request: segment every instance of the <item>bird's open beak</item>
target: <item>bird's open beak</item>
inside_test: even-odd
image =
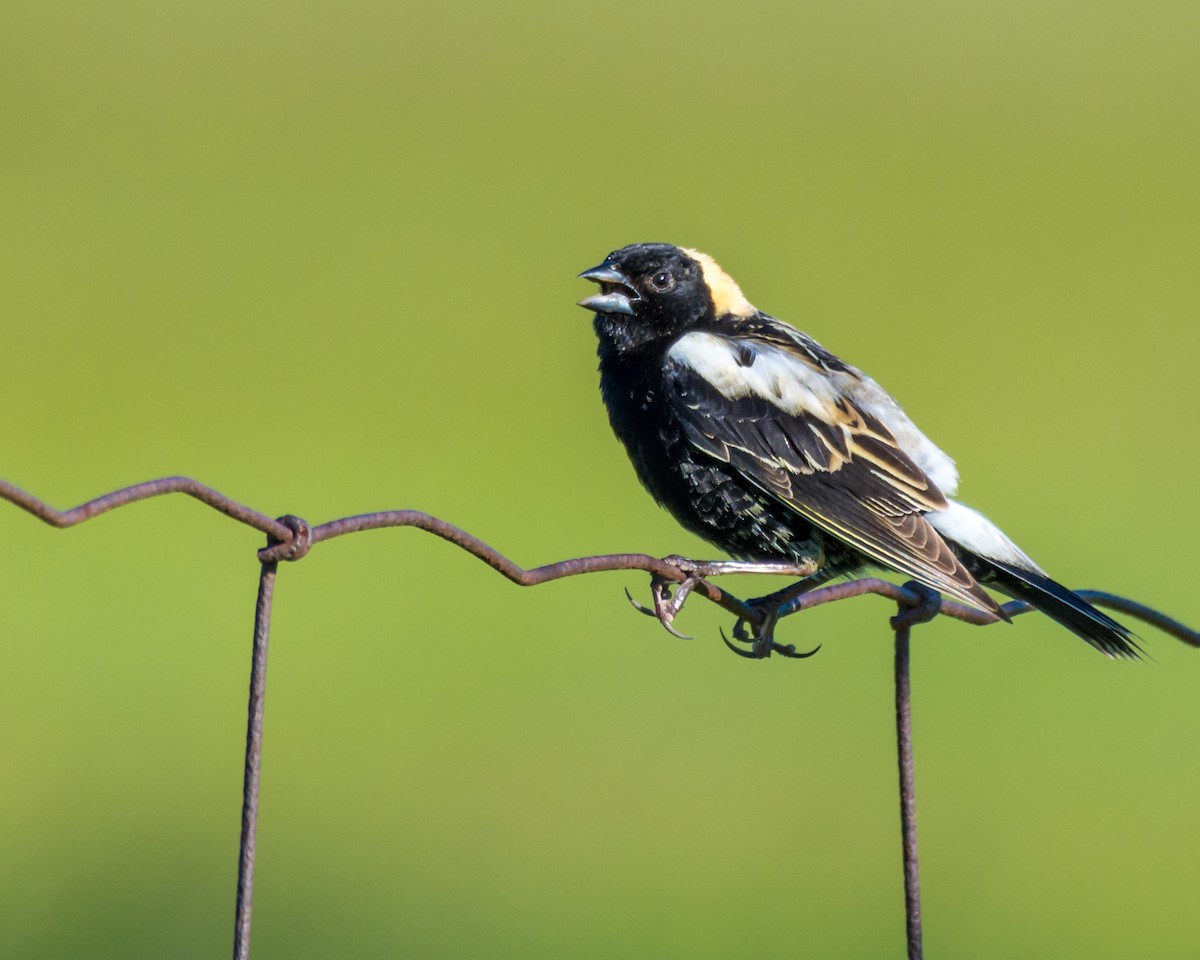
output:
[[[600,293],[580,300],[577,305],[599,313],[620,313],[630,315],[634,314],[632,303],[640,298],[632,286],[628,277],[621,270],[605,263],[580,273],[579,277],[600,284]]]

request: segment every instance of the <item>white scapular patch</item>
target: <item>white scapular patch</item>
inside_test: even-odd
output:
[[[698,331],[684,334],[667,351],[670,358],[692,369],[728,399],[736,399],[754,395],[767,399],[788,413],[826,416],[826,410],[836,403],[839,393],[831,378],[802,363],[779,348],[745,339],[734,339]]]
[[[787,414],[812,416],[830,423],[844,422],[845,416],[836,406],[843,398],[883,424],[895,438],[898,446],[945,495],[954,494],[959,481],[954,461],[929,440],[879,384],[856,370],[828,371],[806,363],[785,349],[759,341],[724,337],[704,332],[690,332],[675,342],[667,353],[671,359],[694,370],[724,396],[732,400],[753,395],[767,399]]]
[[[691,248],[682,248],[684,253],[700,265],[703,277],[712,298],[716,315],[752,316],[758,312],[744,295],[738,285],[717,263],[711,256]]]
[[[1044,572],[997,527],[979,512],[951,499],[946,509],[926,514],[926,519],[943,536],[966,549],[983,557],[1002,561],[1045,576]]]

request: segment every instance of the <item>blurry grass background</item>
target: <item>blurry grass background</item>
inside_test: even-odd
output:
[[[419,507],[461,524],[527,565],[608,550],[710,555],[640,491],[597,399],[593,337],[576,273],[628,241],[667,240],[711,251],[762,305],[877,377],[961,464],[964,495],[1065,582],[1116,590],[1200,622],[1194,571],[1200,215],[1200,14],[1194,3],[685,3],[580,5],[60,2],[8,4],[0,18],[0,453],[3,475],[61,507],[150,476],[186,472],[261,510],[321,520],[380,508]],[[825,649],[806,663],[736,661],[718,643],[719,612],[696,600],[682,618],[687,644],[630,612],[620,591],[645,579],[616,573],[520,591],[447,545],[410,530],[337,540],[281,571],[272,644],[255,917],[255,956],[873,957],[898,954],[903,934],[886,604],[865,598],[790,621],[784,639]],[[217,957],[229,950],[257,535],[183,498],[141,504],[65,533],[0,508],[0,883],[4,957]],[[919,630],[914,652],[917,767],[928,953],[944,957],[1195,957],[1200,853],[1200,653],[1144,631],[1152,665],[1111,664],[1045,620],[983,630],[945,621]]]

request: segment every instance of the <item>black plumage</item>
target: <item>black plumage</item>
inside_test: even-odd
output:
[[[1004,616],[984,584],[1035,606],[1111,657],[1137,657],[1131,632],[1048,577],[989,520],[949,498],[958,484],[954,462],[931,442],[878,384],[800,332],[753,307],[730,277],[707,255],[665,244],[637,244],[617,251],[580,276],[600,284],[600,292],[579,304],[595,312],[602,394],[613,429],[626,448],[641,482],[683,525],[737,559],[798,561],[815,550],[822,559],[818,580],[854,572],[870,562],[895,570],[951,597]]]

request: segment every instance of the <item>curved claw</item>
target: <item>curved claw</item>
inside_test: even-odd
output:
[[[628,588],[625,588],[625,594],[632,607],[637,611],[643,614],[657,619],[658,616],[653,609],[648,608],[643,605],[633,597]]]
[[[695,638],[679,632],[670,624],[676,610],[672,609],[672,604],[656,591],[655,596],[656,609],[647,608],[634,599],[626,587],[625,593],[628,600],[636,611],[656,619],[672,635],[680,639],[690,640]]]
[[[655,614],[664,627],[673,635],[682,639],[693,639],[674,630],[671,624],[680,611],[695,585],[695,581],[689,578],[676,585],[658,578],[653,578],[651,586]]]
[[[687,640],[695,639],[691,636],[685,635],[675,630],[669,621],[660,619],[660,622],[666,631],[678,639]]]
[[[750,650],[745,650],[736,646],[727,638],[722,628],[719,632],[724,643],[729,650],[740,657],[747,659],[762,659],[763,655]]]
[[[813,656],[821,649],[822,645],[820,644],[815,648],[807,652],[797,652],[795,646],[792,644],[785,645],[773,644],[772,647],[774,651],[787,658],[800,659],[805,659]]]
[[[749,651],[736,646],[727,638],[723,630],[719,630],[721,637],[727,648],[741,657],[748,659],[762,659],[770,656],[773,652],[790,659],[806,659],[816,654],[822,648],[821,644],[807,652],[797,651],[794,644],[781,644],[774,641],[770,629],[774,623],[765,625],[766,631],[755,637],[747,634],[744,620],[738,619],[733,631],[735,639],[742,643],[751,645]]]

